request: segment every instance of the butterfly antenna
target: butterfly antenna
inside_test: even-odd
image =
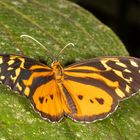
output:
[[[73,43],[69,43],[65,46],[64,46],[62,50],[58,53],[57,58],[62,52],[63,54],[63,52],[67,47],[71,45],[72,46],[74,47],[74,44]]]
[[[34,38],[29,35],[22,35],[19,37],[23,38],[26,37],[24,38],[29,38],[36,42],[37,43],[44,49],[46,50],[50,57],[51,59],[53,57],[52,53],[43,45],[38,41]]]

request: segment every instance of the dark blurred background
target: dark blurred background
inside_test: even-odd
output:
[[[140,0],[70,0],[76,3],[82,7],[93,13],[98,19],[111,28],[119,37],[125,45],[127,49],[131,56],[139,57],[140,59]]]

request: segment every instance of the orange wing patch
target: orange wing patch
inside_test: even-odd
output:
[[[91,85],[87,85],[79,82],[78,81],[66,80],[64,83],[65,88],[67,89],[68,93],[64,93],[66,94],[70,94],[74,103],[74,104],[76,107],[77,111],[74,113],[71,112],[69,113],[66,112],[68,116],[78,121],[88,121],[86,122],[92,121],[98,118],[99,119],[104,117],[114,110],[118,103],[115,99],[115,95],[111,94],[114,93],[116,93],[108,87],[108,89],[103,82],[100,86],[102,86],[102,88],[101,88],[95,84],[94,86],[90,84]],[[99,82],[95,81],[96,82],[99,84]]]
[[[31,97],[36,110],[40,112],[42,117],[45,118],[49,119],[51,121],[58,121],[62,119],[64,115],[64,112],[61,100],[62,100],[61,98],[61,94],[59,89],[55,80],[51,80],[51,81],[45,84],[39,86],[35,91],[32,97]]]
[[[107,91],[105,91],[102,89],[95,86],[86,86],[80,83],[70,81],[66,81],[68,82],[65,82],[65,86],[69,89],[69,93],[73,95],[72,96],[75,102],[77,108],[77,112],[74,114],[69,114],[67,115],[77,120],[83,120],[81,119],[86,118],[82,121],[89,121],[89,119],[97,118],[98,116],[98,118],[106,113],[108,114],[108,113],[112,111],[112,107],[114,104],[115,103],[111,95],[109,95]],[[77,90],[70,89],[70,87],[72,87]],[[89,94],[87,97],[87,93]],[[81,88],[78,88],[79,87]]]

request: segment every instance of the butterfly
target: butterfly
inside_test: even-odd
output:
[[[91,59],[76,63],[70,65],[64,68],[62,66],[57,59],[54,59],[51,66],[46,65],[28,57],[22,55],[4,54],[0,54],[0,82],[9,87],[14,91],[28,98],[36,111],[40,114],[42,118],[46,119],[52,122],[57,122],[61,120],[65,115],[73,120],[80,122],[92,122],[98,120],[104,119],[116,110],[120,101],[126,99],[131,96],[138,92],[140,88],[140,59],[132,57],[125,57],[109,56]],[[23,36],[32,38],[26,35]]]

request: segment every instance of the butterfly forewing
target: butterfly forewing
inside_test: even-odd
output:
[[[65,68],[64,75],[65,73],[65,78],[64,85],[65,87],[68,91],[72,98],[77,109],[77,113],[73,114],[72,113],[68,113],[67,115],[74,119],[79,121],[88,122],[104,118],[114,111],[118,105],[118,102],[123,99],[125,99],[137,93],[140,88],[140,60],[136,58],[128,57],[101,57],[103,58],[98,58],[71,65]]]

